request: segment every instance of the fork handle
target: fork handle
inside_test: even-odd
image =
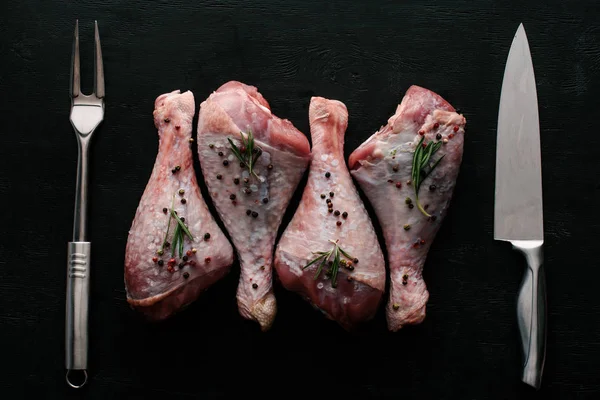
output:
[[[82,136],[77,134],[78,151],[77,174],[76,183],[75,202],[74,213],[73,242],[81,241],[81,242],[85,241],[87,222],[86,214],[87,208],[88,180],[88,152],[89,136]]]
[[[66,317],[65,327],[66,331],[65,340],[67,383],[76,388],[84,385],[87,380],[88,332],[88,314],[91,242],[68,242],[67,276]],[[73,384],[69,377],[69,373],[75,370],[82,370],[86,379],[80,384]]]

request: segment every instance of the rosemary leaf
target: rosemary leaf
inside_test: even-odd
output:
[[[182,229],[189,238],[190,240],[194,240],[193,236],[186,226],[185,225],[177,215],[173,209],[171,209],[171,214],[177,222],[179,227]]]
[[[180,237],[181,235],[179,242],[179,256],[180,258],[183,257],[184,244],[184,240],[183,233],[180,232]]]
[[[339,248],[337,245],[335,248],[335,254],[333,264],[331,269],[332,275],[331,277],[332,281],[332,287],[337,287],[337,274],[339,269],[340,261],[340,255]]]
[[[254,166],[256,162],[262,153],[262,151],[258,146],[256,153],[254,153],[255,147],[255,141],[251,130],[250,129],[244,138],[244,132],[240,132],[241,136],[241,141],[245,148],[244,152],[241,152],[237,146],[233,142],[229,137],[228,140],[231,146],[232,151],[238,160],[247,168],[250,175],[254,175],[257,179],[261,180],[260,179],[254,170]]]
[[[326,253],[325,253],[314,259],[302,268],[302,269],[306,269],[307,268],[316,262],[323,258],[328,254]]]
[[[342,254],[347,258],[351,260],[355,259],[354,258],[354,257],[350,255],[340,247],[339,249]]]
[[[322,259],[321,263],[320,263],[318,268],[314,277],[314,280],[316,280],[319,276],[325,263],[326,263],[328,257],[326,257]]]
[[[170,229],[171,221],[171,215],[169,215],[169,217],[167,229],[163,242],[161,248],[161,250],[164,250],[165,244],[166,244]]]
[[[175,229],[173,237],[173,242],[171,245],[172,251],[172,255],[174,258],[180,239],[181,241],[181,235],[180,233],[181,229],[179,225],[178,224],[175,228]]]
[[[421,204],[420,205],[418,194],[422,183],[438,165],[445,156],[445,154],[443,155],[431,165],[430,161],[433,155],[441,148],[442,144],[441,142],[435,142],[431,141],[423,148],[424,135],[422,136],[418,143],[413,155],[412,169],[411,174],[415,191],[415,199],[417,207],[426,217],[431,217],[431,215],[425,211]]]

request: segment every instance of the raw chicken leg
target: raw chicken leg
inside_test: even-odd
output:
[[[385,268],[383,254],[369,217],[353,183],[344,161],[344,137],[348,120],[348,111],[343,103],[318,97],[312,97],[309,109],[309,117],[313,146],[309,178],[298,209],[278,244],[275,257],[275,268],[283,284],[287,289],[298,293],[327,316],[348,330],[373,317],[380,303],[385,287]]]
[[[310,159],[310,148],[307,138],[288,121],[280,119],[271,113],[268,103],[255,87],[232,81],[223,85],[201,104],[198,126],[198,151],[204,177],[214,204],[231,237],[241,265],[241,274],[237,294],[238,307],[242,317],[257,321],[264,332],[270,328],[276,314],[276,302],[272,287],[272,260],[275,238],[285,210],[293,193],[304,173]]]
[[[195,107],[193,94],[188,91],[182,94],[178,90],[158,97],[155,102],[154,121],[159,133],[159,149],[152,173],[141,199],[128,236],[125,259],[125,285],[129,304],[153,320],[165,319],[196,299],[200,293],[222,277],[228,272],[233,261],[233,248],[210,213],[200,193],[192,163],[191,139],[192,123]]]
[[[374,134],[350,155],[349,164],[353,175],[373,205],[382,227],[389,256],[391,284],[389,300],[386,311],[389,330],[395,331],[408,324],[417,324],[423,321],[429,294],[422,276],[422,271],[427,253],[445,215],[451,199],[462,158],[465,118],[455,112],[454,108],[437,94],[417,86],[411,86],[387,125]],[[423,168],[412,167],[417,145],[420,149],[417,155]],[[421,181],[417,196],[415,189]],[[414,171],[419,174],[415,183]],[[431,149],[431,156],[426,160]]]

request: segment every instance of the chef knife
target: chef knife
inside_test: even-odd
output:
[[[516,32],[507,58],[502,85],[498,117],[497,134],[494,223],[494,240],[509,241],[513,248],[523,254],[527,265],[517,300],[517,318],[524,358],[522,381],[536,389],[540,387],[545,358],[546,336],[546,299],[545,276],[543,268],[543,241],[544,237],[543,224],[541,158],[538,109],[535,79],[532,60],[524,27],[521,23]]]

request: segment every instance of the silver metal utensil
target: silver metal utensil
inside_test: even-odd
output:
[[[71,103],[70,120],[76,134],[78,146],[78,157],[74,219],[73,240],[68,243],[67,277],[65,354],[66,358],[66,381],[72,388],[80,388],[88,381],[87,368],[88,340],[88,310],[90,270],[91,243],[86,240],[86,221],[88,182],[88,153],[90,141],[93,133],[103,120],[104,116],[104,75],[101,49],[97,22],[95,20],[95,58],[94,93],[90,95],[84,95],[80,89],[80,68],[78,22],[76,21],[73,46],[70,89]],[[72,371],[82,371],[83,379],[81,383],[73,383]]]
[[[503,79],[499,109],[497,133],[494,229],[494,240],[509,241],[514,248],[525,256],[527,267],[519,292],[517,303],[518,324],[524,357],[522,380],[536,389],[540,388],[545,359],[546,337],[546,291],[542,249],[544,241],[542,195],[541,157],[537,93],[532,60],[524,28],[521,23],[514,37],[508,56]]]

